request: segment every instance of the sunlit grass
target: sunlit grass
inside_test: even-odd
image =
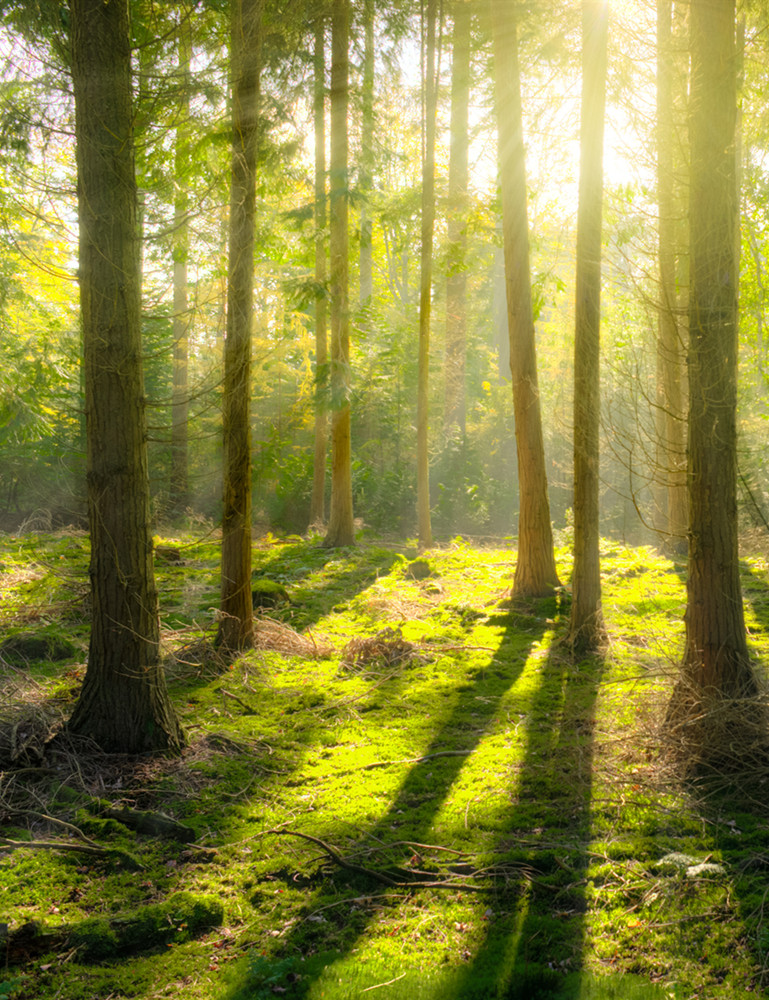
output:
[[[270,538],[254,546],[255,571],[284,585],[290,601],[270,611],[271,618],[316,637],[317,657],[257,649],[224,668],[187,661],[168,663],[171,692],[191,739],[182,760],[110,765],[79,784],[76,768],[30,786],[37,803],[2,827],[5,837],[50,839],[63,832],[39,817],[46,812],[138,857],[145,867],[140,876],[69,855],[14,850],[0,864],[1,918],[14,927],[24,918],[59,924],[145,905],[180,890],[215,896],[226,906],[224,927],[197,939],[98,966],[53,954],[7,974],[3,995],[81,1000],[123,992],[150,1000],[176,994],[196,1000],[249,1000],[276,996],[338,999],[365,996],[444,998],[736,998],[762,983],[764,903],[761,863],[767,848],[767,816],[759,803],[704,804],[675,782],[658,757],[658,727],[683,643],[684,585],[679,568],[650,549],[603,544],[604,608],[609,638],[605,656],[573,665],[561,643],[568,620],[568,591],[548,600],[509,604],[514,557],[506,547],[475,548],[461,539],[426,554],[430,574],[416,579],[408,570],[416,551],[372,543],[336,554],[301,541]],[[82,591],[88,558],[85,539],[0,537],[0,588],[15,594],[14,574],[25,574],[24,619],[12,623],[22,631],[46,629],[81,638],[84,621],[71,616],[72,602]],[[184,563],[156,566],[167,650],[212,632],[218,589],[216,540],[160,539],[181,549]],[[164,809],[196,830],[199,844],[218,849],[205,863],[180,846],[101,825],[82,810],[87,793],[144,808]],[[766,564],[755,558],[745,562],[747,618],[757,656],[768,657]],[[72,663],[28,663],[36,698],[73,698]],[[345,661],[345,645],[380,635],[413,644],[404,661]],[[364,872],[422,867],[440,880],[456,868],[456,887],[391,887]],[[0,787],[0,804],[19,795],[23,787],[6,767]],[[362,871],[345,870],[303,832],[323,842]],[[559,572],[568,581],[570,553],[560,549]],[[12,697],[21,696],[25,674],[16,671]],[[682,869],[665,863],[668,854],[690,859]],[[74,788],[74,799],[50,794],[61,785]]]

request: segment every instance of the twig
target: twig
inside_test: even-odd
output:
[[[413,764],[425,762],[436,758],[447,757],[468,756],[473,751],[467,750],[448,750],[433,753],[414,758],[392,760],[380,761],[367,764],[352,770],[368,770],[383,767],[406,764]]]
[[[44,813],[31,810],[21,810],[15,809],[11,811],[15,815],[28,816],[36,818],[52,824],[61,826],[80,839],[86,844],[100,851],[104,850],[97,844],[83,833],[78,827],[64,820]]]
[[[400,975],[389,981],[381,983],[375,984],[362,990],[361,993],[363,993],[386,986],[392,985],[394,983],[405,977],[406,973],[405,972]]]
[[[18,841],[0,837],[0,851],[10,851],[21,848],[73,851],[109,859],[114,858],[122,861],[134,870],[144,870],[144,866],[128,853],[117,849],[110,849],[78,843],[49,841]]]
[[[408,889],[423,888],[441,888],[472,892],[482,892],[487,891],[485,887],[456,881],[451,877],[444,879],[418,881],[407,879],[401,880],[395,879],[382,872],[351,863],[341,856],[335,849],[319,838],[301,832],[284,829],[277,829],[266,832],[278,835],[285,835],[299,837],[317,845],[340,867],[346,870],[369,877],[391,887]],[[428,874],[422,872],[418,874]]]

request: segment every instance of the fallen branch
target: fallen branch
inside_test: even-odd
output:
[[[156,836],[173,838],[184,843],[188,843],[196,839],[196,834],[193,829],[180,823],[163,813],[157,812],[136,810],[126,807],[114,808],[107,802],[100,800],[95,800],[86,807],[90,813],[99,817],[116,820],[123,825],[140,833]]]
[[[105,848],[90,844],[61,841],[18,841],[0,837],[0,852],[11,851],[21,848],[54,850],[73,851],[109,860],[114,859],[122,862],[132,870],[144,870],[144,866],[130,854],[119,849]]]
[[[381,871],[352,863],[347,860],[333,847],[319,838],[301,832],[284,829],[274,829],[266,832],[278,835],[294,836],[315,844],[321,848],[336,865],[345,870],[368,877],[390,887],[406,889],[425,888],[448,889],[472,892],[485,892],[486,887],[456,880],[456,874],[443,879],[413,879],[409,877],[399,879]],[[430,873],[416,871],[415,875],[424,876]],[[397,870],[400,875],[409,875],[405,870]]]
[[[397,765],[422,763],[436,758],[447,757],[468,756],[473,751],[469,750],[449,750],[445,751],[441,751],[413,758],[380,761],[367,764],[353,770],[366,770]]]

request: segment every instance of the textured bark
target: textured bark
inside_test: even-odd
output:
[[[516,7],[505,0],[492,0],[496,103],[499,139],[499,155],[506,293],[520,497],[518,553],[513,589],[513,596],[532,596],[550,594],[559,583],[555,565],[538,386],[534,324],[531,298],[526,184],[517,31]]]
[[[251,464],[250,397],[255,233],[255,199],[260,63],[261,0],[233,0],[231,18],[232,156],[226,333],[224,347],[223,420],[223,449],[224,457],[220,624],[216,644],[231,650],[245,649],[253,644],[253,615],[251,599]]]
[[[326,165],[325,144],[326,140],[325,117],[325,19],[319,16],[315,25],[314,48],[314,128],[315,150],[314,193],[315,254],[315,280],[317,289],[315,299],[315,379],[316,383],[314,441],[313,485],[310,512],[310,525],[320,525],[324,522],[327,440],[328,365],[326,280],[327,276],[326,223]]]
[[[447,236],[448,240],[448,271],[446,287],[446,331],[444,373],[444,433],[448,436],[457,435],[463,440],[466,429],[465,369],[466,355],[466,300],[467,278],[466,269],[468,190],[469,177],[468,158],[469,137],[468,130],[470,86],[470,50],[471,4],[466,0],[453,0],[452,72],[451,81],[451,131],[449,163]]]
[[[699,720],[703,708],[716,699],[753,697],[758,689],[748,654],[739,572],[736,494],[736,401],[738,313],[738,276],[735,234],[738,206],[736,183],[735,129],[737,104],[734,0],[693,0],[691,7],[691,50],[692,70],[690,124],[691,161],[690,206],[691,285],[689,307],[689,568],[687,586],[686,643],[682,673],[670,706],[671,718]]]
[[[576,653],[588,653],[598,647],[604,635],[601,601],[599,542],[600,313],[603,170],[603,144],[607,59],[608,8],[606,0],[582,0],[583,30],[580,178],[577,234],[574,417],[574,516],[575,530],[570,642]]]
[[[178,112],[179,120],[176,130],[174,164],[175,193],[174,198],[173,301],[173,375],[170,488],[170,506],[175,515],[183,514],[189,502],[188,457],[188,425],[189,403],[188,370],[190,315],[188,296],[189,202],[185,175],[188,152],[186,135],[190,109],[190,87],[191,33],[189,19],[183,18],[179,26],[178,56],[180,96]]]
[[[685,323],[681,322],[681,305],[677,288],[678,261],[681,257],[679,211],[680,199],[676,198],[675,180],[674,52],[673,47],[673,0],[658,0],[657,13],[658,72],[657,77],[657,171],[659,222],[658,250],[659,284],[657,363],[657,411],[656,415],[658,487],[656,491],[657,527],[664,539],[665,548],[674,555],[685,552],[688,515],[686,485],[685,354],[684,335]]]
[[[360,181],[359,185],[361,202],[360,217],[359,284],[359,302],[363,311],[370,306],[373,293],[372,241],[372,224],[370,201],[373,185],[374,151],[373,147],[374,129],[374,31],[375,22],[374,0],[364,0],[363,11],[364,41],[360,167]]]
[[[425,73],[423,82],[424,104],[424,145],[422,163],[420,297],[418,352],[417,422],[417,507],[418,543],[420,551],[432,545],[429,476],[429,369],[433,240],[435,209],[435,137],[437,108],[436,47],[437,0],[427,0]]]
[[[334,0],[332,11],[332,38],[330,150],[330,283],[331,351],[330,377],[332,418],[332,475],[330,517],[324,545],[328,547],[354,545],[351,457],[349,333],[348,196],[348,146],[347,123],[349,97],[348,88],[349,0]]]
[[[74,0],[71,4],[72,68],[76,110],[76,149],[80,234],[80,289],[84,347],[88,503],[91,544],[90,578],[92,601],[92,623],[86,679],[68,726],[71,732],[87,735],[107,751],[130,753],[179,748],[183,741],[158,660],[159,624],[153,569],[140,330],[140,265],[132,127],[131,54],[126,0]]]

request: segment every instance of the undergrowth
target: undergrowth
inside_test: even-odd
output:
[[[303,539],[261,538],[254,547],[255,590],[277,596],[257,614],[257,649],[228,664],[213,652],[219,552],[216,538],[159,538],[156,562],[168,680],[189,741],[180,759],[110,757],[68,738],[62,728],[83,677],[88,630],[87,537],[63,535],[0,536],[0,672],[0,939],[7,946],[0,997],[71,1000],[180,996],[194,1000],[268,1000],[275,997],[339,1000],[371,994],[388,1000],[733,998],[765,992],[769,954],[766,872],[769,861],[769,813],[756,772],[751,792],[683,786],[659,754],[660,726],[682,643],[683,571],[654,551],[603,543],[602,563],[609,644],[602,656],[572,664],[561,643],[568,620],[569,594],[512,605],[509,596],[514,557],[510,545],[476,547],[459,538],[416,559],[416,548],[365,540],[355,548],[329,551]],[[748,620],[756,659],[767,662],[769,593],[766,563],[755,557],[743,564]],[[175,827],[142,833],[124,820],[135,813],[172,816]],[[567,578],[570,552],[559,551],[561,576]]]

